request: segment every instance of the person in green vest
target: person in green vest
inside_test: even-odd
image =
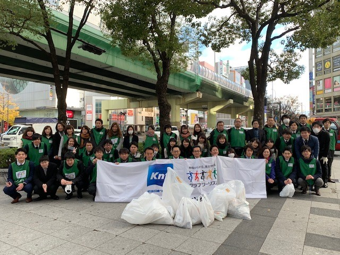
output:
[[[152,147],[154,150],[154,157],[157,159],[162,159],[162,157],[160,153],[159,152],[159,144],[153,144]]]
[[[155,133],[155,127],[153,125],[149,125],[151,126],[148,126],[148,131],[146,133],[146,137],[144,143],[143,141],[144,148],[151,147],[155,144],[159,145],[158,144],[158,137]]]
[[[77,139],[77,137],[74,133],[74,127],[71,125],[66,125],[65,129],[65,133],[63,137],[63,140],[64,146],[70,137],[71,138]]]
[[[190,142],[191,140],[191,135],[189,131],[189,127],[186,125],[182,125],[180,129],[180,135],[179,133],[181,143],[183,140],[183,139],[187,138]]]
[[[278,155],[282,155],[284,149],[288,147],[289,148],[294,152],[294,144],[295,142],[293,137],[292,139],[292,134],[290,130],[288,129],[286,129],[282,131],[282,136],[277,139],[275,143],[275,146],[278,150]]]
[[[52,127],[50,126],[45,126],[42,133],[41,140],[46,146],[47,148],[47,152],[51,160],[52,158],[52,152],[53,134]]]
[[[298,183],[302,188],[302,194],[306,194],[307,192],[307,187],[309,186],[313,186],[314,184],[315,194],[319,196],[321,195],[319,190],[323,185],[324,183],[321,177],[322,177],[322,172],[321,168],[320,163],[317,159],[312,156],[312,151],[310,147],[306,145],[301,146],[301,151],[302,157],[300,157],[297,166],[298,179]]]
[[[24,148],[20,148],[16,150],[15,155],[16,161],[10,164],[8,170],[8,174],[7,181],[3,190],[5,194],[13,198],[12,204],[19,202],[21,196],[20,191],[24,191],[27,193],[26,204],[32,201],[33,182],[34,172],[35,168],[33,162],[27,161],[27,153]]]
[[[210,156],[213,157],[214,157],[219,155],[219,149],[217,145],[212,145],[210,148]]]
[[[48,155],[47,151],[47,147],[42,141],[41,143],[41,138],[40,134],[36,133],[32,136],[32,142],[26,145],[25,148],[25,149],[27,153],[27,159],[32,162],[33,162],[35,167],[39,165],[39,161],[40,157],[44,155]]]
[[[132,142],[130,146],[130,153],[129,157],[133,158],[134,159],[136,160],[134,161],[141,161],[142,155],[141,157],[141,153],[138,150],[138,143],[134,142]]]
[[[65,160],[62,161],[57,175],[61,185],[64,190],[66,194],[65,200],[70,200],[73,196],[74,187],[77,187],[77,197],[82,199],[83,177],[84,171],[84,167],[83,163],[79,160],[75,158],[75,154],[70,151],[65,154]]]
[[[125,163],[136,162],[138,162],[135,159],[130,157],[129,154],[129,150],[126,148],[121,148],[119,151],[119,158],[115,160],[115,164]]]
[[[118,151],[122,148],[124,139],[123,136],[122,131],[121,131],[119,126],[118,123],[114,122],[111,126],[107,133],[106,139],[110,139],[112,141],[113,149],[115,153],[115,158],[118,158]]]
[[[198,136],[198,139],[194,140],[193,141],[193,145],[195,146],[197,145],[201,147],[202,153],[202,157],[208,157],[209,155],[209,143],[207,138],[206,137],[204,133],[200,133]]]
[[[228,136],[227,131],[228,130],[224,129],[224,122],[222,121],[218,121],[216,125],[216,128],[211,131],[209,139],[210,145],[216,145],[218,140],[218,136],[221,134],[223,134],[228,140]]]
[[[86,173],[89,177],[90,175],[90,182],[88,188],[88,193],[93,196],[93,201],[94,201],[96,194],[96,189],[97,171],[97,161],[99,160],[103,160],[103,157],[104,151],[102,147],[98,147],[94,149],[94,152],[95,158],[86,169]]]
[[[91,129],[87,126],[85,125],[81,127],[81,130],[79,136],[77,136],[77,142],[79,146],[78,149],[78,155],[80,155],[85,151],[86,143],[90,141],[91,141],[90,130]]]
[[[276,160],[275,168],[275,172],[278,183],[278,189],[280,193],[284,187],[289,184],[294,184],[295,187],[296,183],[296,167],[295,160],[293,156],[292,150],[286,147],[283,151],[282,155],[279,156]]]
[[[250,159],[255,159],[255,156],[253,154],[254,151],[252,145],[249,144],[245,146],[244,149],[244,154],[239,158]]]
[[[103,126],[103,120],[98,118],[98,119],[95,120],[95,128],[92,128],[91,131],[91,140],[95,148],[98,146],[102,146],[104,141],[106,140],[107,132],[107,131]]]
[[[327,155],[328,161],[328,182],[334,183],[334,182],[331,177],[333,159],[334,157],[335,147],[337,140],[337,135],[334,129],[331,128],[331,123],[330,119],[327,118],[323,120],[324,130],[328,132],[330,137],[330,144],[328,156]]]
[[[109,162],[114,162],[115,157],[114,156],[114,151],[112,141],[109,139],[108,139],[104,141],[104,151],[103,160]]]
[[[282,136],[283,132],[285,129],[289,129],[290,117],[286,114],[285,114],[281,116],[281,121],[283,124],[279,126],[279,127],[278,131],[280,136]]]
[[[82,152],[82,154],[80,154],[78,158],[83,162],[85,168],[87,168],[92,161],[95,157],[93,149],[93,145],[91,141],[87,141],[85,145],[85,151]]]
[[[295,139],[299,137],[300,137],[300,132],[298,128],[298,123],[295,121],[290,121],[289,125],[289,129],[290,129],[292,133],[292,137]]]
[[[266,140],[273,139],[271,140],[276,141],[278,137],[279,136],[277,127],[276,127],[274,118],[272,117],[268,117],[267,119],[267,123],[264,127],[265,132],[266,136]]]
[[[201,147],[199,146],[194,146],[193,149],[192,155],[193,154],[190,158],[193,159],[197,159],[201,158],[202,150],[201,152]]]
[[[177,139],[178,139],[176,134],[172,132],[172,128],[170,124],[168,124],[164,126],[164,131],[160,136],[160,141],[162,156],[164,158],[166,158],[164,153],[168,145],[171,138],[174,138],[177,144]]]
[[[144,149],[144,157],[140,160],[143,162],[148,161],[152,161],[157,160],[154,157],[154,151],[152,147],[148,147]]]
[[[299,130],[303,127],[308,127],[311,131],[312,129],[311,125],[307,123],[307,116],[304,114],[300,114],[299,117]]]
[[[21,139],[21,146],[19,147],[24,148],[25,148],[25,146],[31,142],[32,142],[32,137],[35,132],[34,128],[32,127],[28,127],[24,132]]]
[[[71,152],[75,155],[79,155],[77,153],[78,150],[77,150],[79,146],[77,142],[76,138],[72,137],[70,137],[66,142],[63,147],[62,150],[61,159],[64,160],[65,160],[65,155],[67,152]]]
[[[176,145],[174,145],[172,149],[172,155],[168,158],[171,159],[176,159],[174,160],[179,159],[184,159],[181,155],[180,157],[181,149],[180,151],[180,146]]]
[[[175,144],[176,146],[176,142],[175,138],[170,138],[169,142],[165,150],[164,151],[164,156],[165,158],[169,158],[172,154],[172,149]],[[185,139],[186,143],[188,140],[186,137]]]
[[[237,155],[241,155],[244,147],[246,144],[246,134],[245,130],[241,127],[242,121],[240,118],[236,118],[234,121],[234,127],[228,130],[228,140],[230,144],[230,147],[234,149]]]
[[[277,149],[275,146],[275,142],[271,139],[268,139],[265,144],[265,146],[266,146],[270,149],[272,157],[271,155],[271,157],[275,160],[276,160],[278,154]]]
[[[217,142],[216,144],[218,148],[219,152],[218,156],[227,156],[227,152],[229,148],[229,144],[228,144],[226,136],[223,135],[225,134],[220,134],[217,138]]]
[[[269,148],[265,146],[264,146],[259,153],[259,157],[257,158],[261,158],[266,160],[266,171],[265,169],[266,175],[266,189],[268,193],[276,184],[277,184],[275,178],[275,160],[271,157],[271,153]]]

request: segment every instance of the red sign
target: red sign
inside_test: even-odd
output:
[[[66,114],[67,118],[73,118],[74,116],[74,111],[70,110],[66,110]]]
[[[129,116],[133,116],[134,112],[133,108],[132,110],[127,110],[127,115]]]
[[[112,114],[111,117],[112,122],[113,121],[117,121],[117,114]]]
[[[124,121],[125,119],[125,115],[120,115],[119,117],[119,121]]]

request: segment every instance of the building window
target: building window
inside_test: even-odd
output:
[[[323,98],[320,98],[316,99],[316,112],[319,113],[323,112]]]
[[[332,46],[328,46],[328,47],[324,49],[323,53],[325,54],[323,55],[327,55],[331,53],[332,51]]]
[[[326,97],[325,99],[324,97],[325,108],[325,112],[331,112],[332,110],[332,101],[331,97]]]
[[[333,111],[335,112],[336,111],[340,111],[340,96],[335,96],[334,98]]]

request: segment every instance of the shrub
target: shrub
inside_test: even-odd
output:
[[[13,148],[9,149],[0,149],[0,168],[8,168],[9,164],[15,161],[15,154],[16,148]]]

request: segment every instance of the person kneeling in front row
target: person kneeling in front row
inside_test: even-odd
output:
[[[90,177],[90,183],[88,189],[89,194],[93,196],[93,200],[95,199],[96,193],[96,188],[97,170],[97,164],[98,160],[103,160],[104,151],[101,147],[97,147],[94,151],[95,157],[92,162],[90,162],[88,167],[86,170],[87,173]]]
[[[296,165],[295,160],[292,156],[292,150],[289,148],[285,148],[283,151],[282,156],[279,156],[276,161],[275,171],[277,180],[278,180],[278,189],[280,193],[284,187],[289,184],[296,184]]]
[[[49,158],[47,155],[43,155],[39,160],[39,165],[35,167],[34,178],[34,193],[39,195],[39,197],[35,200],[37,201],[45,199],[49,194],[53,200],[59,200],[59,198],[56,194],[59,185],[57,182],[57,173],[58,171],[57,166],[55,163],[49,162]]]
[[[74,153],[70,152],[66,152],[68,153],[65,153],[65,160],[61,162],[59,169],[58,176],[59,181],[60,179],[60,183],[66,194],[67,194],[65,200],[68,200],[72,198],[73,194],[74,186],[78,187],[77,188],[77,196],[78,198],[82,198],[83,179],[84,167],[83,163],[80,160],[76,159]]]
[[[302,194],[306,194],[307,190],[307,186],[311,186],[314,185],[315,187],[315,194],[319,196],[320,196],[320,192],[319,190],[322,185],[323,185],[323,181],[321,177],[322,176],[322,172],[321,168],[320,163],[317,159],[312,156],[312,151],[310,147],[308,146],[302,146],[301,151],[302,156],[299,160],[298,165],[298,183],[302,188]]]

